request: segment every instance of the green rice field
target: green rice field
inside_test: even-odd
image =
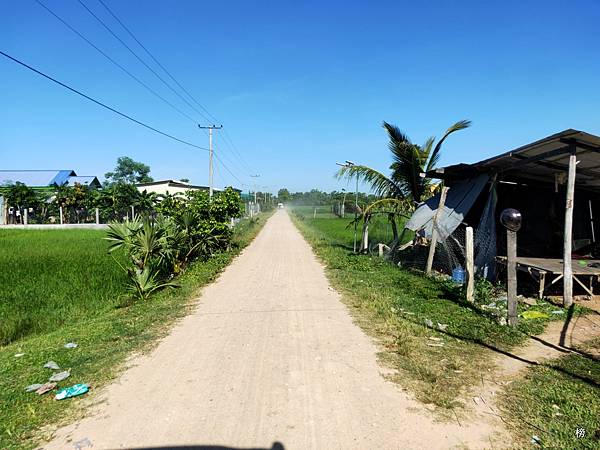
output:
[[[124,292],[125,274],[107,252],[108,243],[102,239],[106,233],[101,230],[0,230],[0,317],[0,346],[29,335],[49,332],[67,323],[72,323],[115,307]]]

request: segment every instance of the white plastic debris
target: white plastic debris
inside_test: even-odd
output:
[[[37,383],[35,384],[30,385],[26,387],[25,386],[25,391],[28,392],[32,392],[36,391],[42,387],[43,385],[44,384]]]
[[[54,361],[49,361],[42,367],[54,370],[60,370],[60,368],[56,362]]]
[[[13,356],[16,358],[17,358],[21,357],[25,355],[25,353],[18,353]]]
[[[562,310],[556,310],[552,311],[552,314],[561,315],[559,314],[564,314],[564,311]]]
[[[61,381],[69,377],[70,375],[70,371],[69,370],[65,371],[56,373],[49,378],[48,381],[52,382],[56,382]]]
[[[437,325],[438,329],[441,331],[446,331],[446,330],[448,326],[447,324],[442,324],[438,322]]]
[[[71,342],[70,342],[66,344],[65,343],[64,347],[70,349],[75,348],[79,345],[78,344]]]
[[[541,441],[539,437],[540,436],[534,435],[531,438],[531,444],[541,445]]]
[[[429,319],[425,319],[425,323],[427,327],[433,328],[433,322]]]

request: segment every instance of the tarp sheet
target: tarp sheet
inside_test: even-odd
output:
[[[489,175],[482,174],[474,178],[458,182],[452,185],[448,191],[445,204],[442,210],[438,216],[437,223],[438,236],[440,240],[446,239],[460,225],[480,194],[483,188],[489,180]],[[440,193],[420,205],[415,211],[405,227],[414,231],[422,230],[426,237],[431,237],[433,217],[438,208],[440,197]]]

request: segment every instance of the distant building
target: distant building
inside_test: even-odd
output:
[[[0,170],[0,186],[4,185],[13,184],[19,182],[35,189],[45,189],[60,186],[72,186],[76,184],[80,184],[94,188],[101,188],[102,186],[100,182],[96,176],[78,176],[74,170]]]
[[[152,182],[136,184],[136,188],[141,192],[146,191],[149,193],[163,194],[169,194],[184,193],[189,190],[196,190],[209,191],[209,186],[193,185],[184,181],[166,180],[160,180]],[[220,192],[224,189],[213,188],[213,192]],[[236,192],[240,193],[242,192],[238,189],[233,188]]]

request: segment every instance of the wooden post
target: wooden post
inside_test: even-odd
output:
[[[435,253],[435,249],[437,244],[437,223],[439,215],[443,209],[449,187],[443,187],[441,192],[440,197],[439,203],[433,218],[432,225],[432,233],[431,240],[427,262],[426,268],[426,272],[429,276],[431,274],[434,257]]]
[[[95,218],[96,224],[100,224],[99,212],[99,208],[95,208]]]
[[[378,253],[379,257],[383,257],[384,253],[384,245],[383,243],[379,243],[378,246]]]
[[[507,321],[510,326],[516,326],[518,322],[517,307],[517,278],[516,274],[517,242],[517,233],[514,231],[507,230]]]
[[[565,212],[564,244],[563,253],[563,306],[570,307],[573,302],[573,287],[572,264],[572,258],[571,254],[572,248],[572,227],[574,200],[574,193],[576,170],[576,156],[573,148],[569,163]]]
[[[467,301],[472,302],[474,301],[474,287],[475,281],[474,258],[474,252],[473,231],[473,227],[466,227],[466,240],[465,244],[466,250],[466,268],[467,278],[466,297]]]
[[[63,223],[64,218],[63,217],[63,207],[61,206],[59,207],[60,221],[61,226]]]

